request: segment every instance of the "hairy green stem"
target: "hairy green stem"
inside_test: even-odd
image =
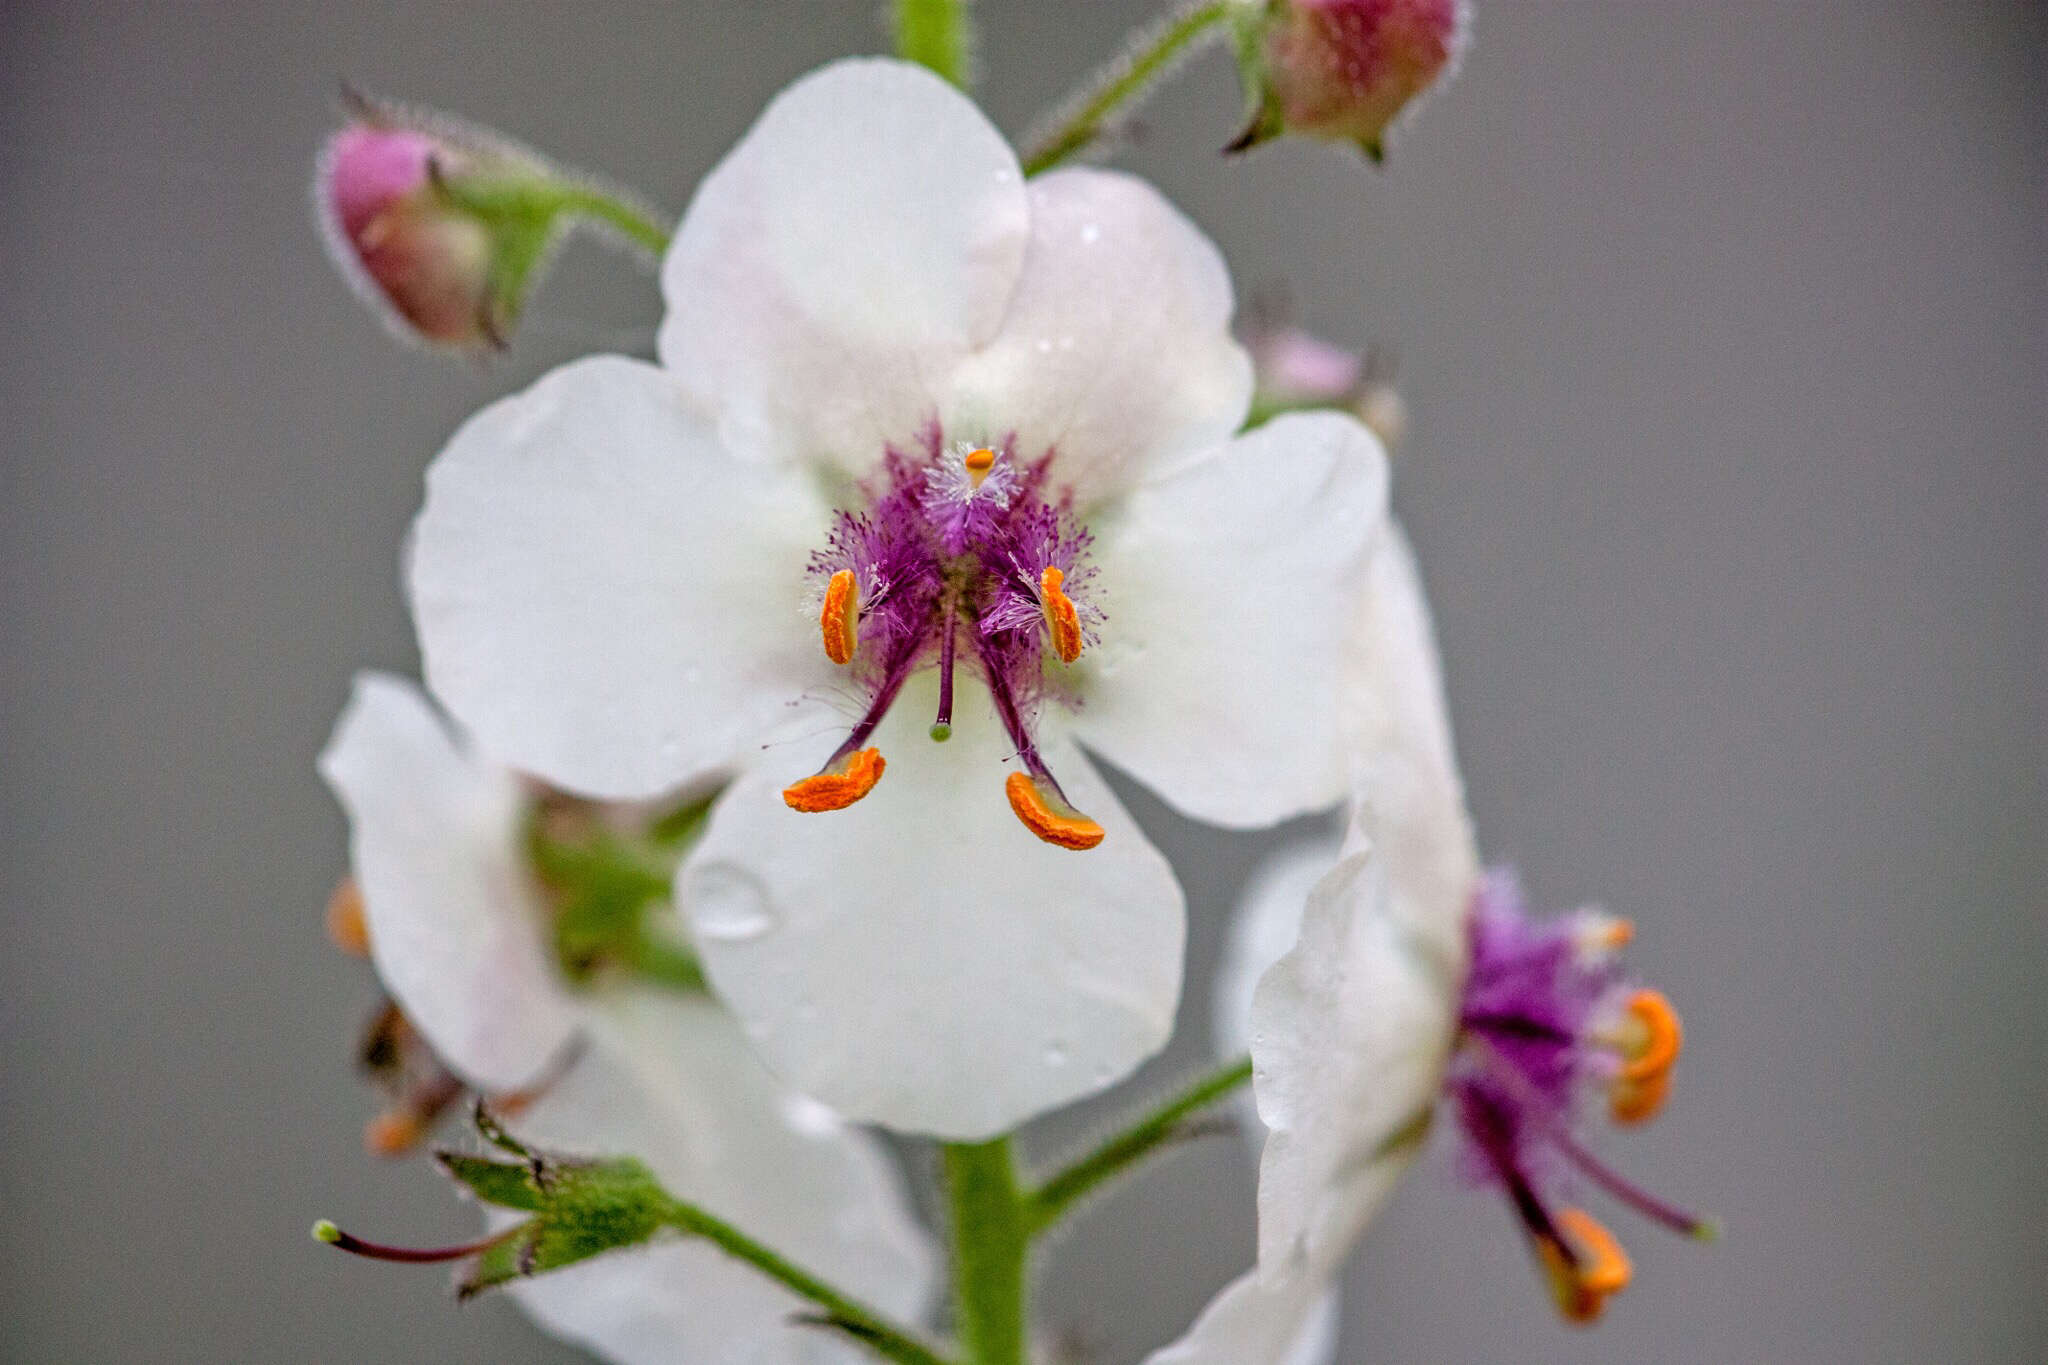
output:
[[[967,1365],[1025,1365],[1027,1332],[1026,1275],[1031,1230],[1025,1196],[1019,1186],[1009,1137],[982,1143],[951,1143],[943,1148],[952,1224],[956,1311]]]
[[[1247,1083],[1253,1076],[1253,1062],[1247,1056],[1201,1078],[1025,1195],[1026,1213],[1033,1236],[1054,1225],[1079,1199],[1184,1133],[1187,1118]]]
[[[676,1200],[663,1212],[666,1223],[685,1234],[706,1239],[818,1307],[813,1323],[821,1328],[835,1330],[868,1348],[880,1359],[900,1365],[952,1365],[946,1359],[919,1341],[910,1331],[795,1264],[780,1253],[702,1209]]]
[[[895,0],[892,11],[897,53],[903,58],[922,64],[961,89],[970,89],[973,79],[974,29],[970,0]]]
[[[569,186],[561,191],[561,206],[566,211],[599,221],[614,229],[624,238],[658,256],[665,251],[670,239],[670,229],[647,214],[643,209],[628,201],[585,186]]]
[[[1238,0],[1197,0],[1176,11],[1153,28],[1134,35],[1123,54],[1097,71],[1048,122],[1047,130],[1031,138],[1022,159],[1025,174],[1034,175],[1057,166],[1082,151],[1106,131],[1112,116],[1134,109],[1177,64],[1220,35]]]

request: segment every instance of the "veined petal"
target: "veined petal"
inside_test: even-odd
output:
[[[1228,331],[1234,301],[1228,272],[1214,245],[1154,188],[1133,176],[1098,170],[1069,170],[1038,177],[1030,183],[1030,242],[1014,297],[995,339],[964,365],[948,423],[995,441],[1013,429],[1027,458],[1056,449],[1055,480],[1073,486],[1083,507],[1222,444],[1242,423],[1252,388],[1250,359]]]
[[[933,1248],[907,1208],[893,1167],[875,1140],[776,1082],[757,1061],[735,1021],[715,1002],[638,991],[616,994],[594,1016],[590,1049],[515,1125],[521,1137],[543,1148],[589,1155],[634,1155],[645,1161],[672,1195],[699,1204],[896,1318],[916,1319],[928,1305],[933,1279]],[[682,1242],[614,1253],[512,1286],[512,1292],[542,1325],[623,1365],[854,1365],[869,1357],[819,1331],[790,1324],[808,1304],[705,1242]]]
[[[488,750],[513,766],[580,793],[620,799],[653,795],[727,762],[781,719],[817,672],[816,641],[798,615],[809,548],[822,539],[826,513],[798,475],[732,460],[667,375],[649,364],[600,356],[563,367],[466,422],[428,471],[426,501],[412,532],[409,582],[428,684]]]
[[[1351,852],[1316,886],[1308,901],[1298,942],[1260,981],[1251,1010],[1254,1087],[1260,1117],[1268,1129],[1259,1182],[1259,1275],[1273,1285],[1304,1275],[1322,1280],[1333,1273],[1418,1149],[1455,1033],[1457,973],[1405,928],[1390,908],[1390,892],[1383,862],[1367,848]]]
[[[1079,664],[1085,701],[1074,722],[1079,738],[1193,818],[1234,827],[1261,826],[1338,800],[1346,793],[1346,758],[1337,740],[1340,673],[1350,627],[1360,612],[1366,559],[1385,522],[1387,467],[1378,443],[1360,423],[1332,412],[1281,417],[1238,439],[1184,473],[1136,489],[1111,519],[1097,522],[1103,640]]]
[[[759,458],[821,459],[858,471],[879,459],[884,441],[911,441],[937,413],[937,401],[955,364],[993,334],[1017,280],[1029,227],[1023,178],[1008,144],[969,99],[921,67],[885,59],[840,60],[796,82],[774,100],[744,139],[701,184],[668,252],[661,279],[669,311],[658,338],[662,360],[714,413],[731,449]]]
[[[1144,1365],[1328,1365],[1335,1360],[1338,1324],[1338,1294],[1313,1277],[1304,1275],[1272,1283],[1263,1282],[1254,1270],[1227,1285],[1210,1301],[1189,1331],[1175,1343],[1148,1356]]]
[[[461,744],[415,686],[391,675],[363,673],[318,766],[350,818],[352,867],[363,901],[373,959],[383,984],[442,1060],[468,1083],[488,1091],[517,1089],[540,1075],[570,1039],[581,1012],[548,958],[542,929],[545,912],[522,857],[522,796],[516,778]]]
[[[1394,910],[1445,957],[1462,961],[1467,913],[1479,874],[1479,855],[1457,764],[1434,629],[1412,549],[1398,525],[1390,525],[1375,550],[1368,573],[1368,591],[1352,635],[1340,716],[1355,763],[1353,778],[1361,811],[1369,809],[1377,853],[1385,862]]]
[[[925,732],[937,696],[929,673],[905,689],[877,736],[889,767],[870,795],[842,811],[802,815],[786,808],[779,789],[822,755],[823,744],[773,748],[729,788],[680,878],[678,892],[714,986],[744,1022],[770,1065],[792,1083],[852,1117],[951,1139],[976,1139],[1007,1131],[1031,1116],[1114,1083],[1162,1045],[1169,1033],[1179,992],[1184,932],[1183,899],[1171,871],[1073,744],[1056,738],[1040,747],[1069,798],[1107,831],[1100,847],[1080,852],[1050,847],[1022,827],[1003,793],[1010,748],[979,684],[962,679],[951,742],[934,745]]]

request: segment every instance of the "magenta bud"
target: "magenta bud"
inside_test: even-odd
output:
[[[1289,411],[1333,409],[1348,411],[1376,434],[1391,454],[1401,445],[1407,429],[1407,410],[1393,381],[1391,364],[1384,353],[1373,347],[1363,355],[1342,348],[1289,323],[1255,316],[1246,326],[1241,337],[1253,361],[1255,388],[1253,412],[1259,421]]]
[[[1469,8],[1464,0],[1276,0],[1256,36],[1250,67],[1262,77],[1259,111],[1235,147],[1247,147],[1285,132],[1358,144],[1373,160],[1380,160],[1388,130],[1411,103],[1453,69],[1469,32]]]
[[[1253,360],[1256,386],[1261,395],[1287,406],[1336,405],[1347,402],[1361,383],[1365,367],[1361,357],[1296,327],[1283,325],[1256,328],[1245,339]]]
[[[456,350],[478,351],[502,346],[557,225],[553,215],[530,212],[537,195],[557,183],[545,161],[494,135],[433,114],[415,114],[350,93],[344,96],[350,121],[327,141],[318,162],[314,190],[316,214],[336,265],[357,291],[404,338]]]

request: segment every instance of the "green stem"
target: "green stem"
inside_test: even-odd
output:
[[[685,1234],[705,1238],[730,1255],[750,1265],[818,1307],[817,1325],[839,1331],[870,1349],[878,1358],[902,1365],[952,1365],[947,1360],[920,1342],[910,1331],[890,1321],[887,1317],[801,1268],[786,1257],[702,1209],[673,1200],[663,1216],[670,1225]]]
[[[953,1230],[955,1289],[959,1332],[969,1365],[1024,1365],[1026,1342],[1026,1266],[1031,1232],[1025,1196],[1019,1188],[1009,1137],[978,1144],[950,1143],[943,1148]]]
[[[670,239],[670,229],[630,202],[584,186],[571,186],[562,188],[560,203],[563,210],[605,223],[630,241],[658,256],[665,251]]]
[[[1150,29],[1135,35],[1122,55],[1096,72],[1054,117],[1048,130],[1032,138],[1022,160],[1025,173],[1032,176],[1058,165],[1090,146],[1105,130],[1112,115],[1134,108],[1179,62],[1219,35],[1223,25],[1241,0],[1195,0]]]
[[[922,64],[963,90],[971,87],[973,75],[974,27],[970,0],[894,0],[893,17],[897,54],[906,59]]]
[[[1027,1218],[1033,1236],[1052,1226],[1079,1200],[1110,1179],[1184,1133],[1185,1119],[1247,1083],[1253,1075],[1253,1061],[1248,1056],[1200,1079],[1025,1195]]]

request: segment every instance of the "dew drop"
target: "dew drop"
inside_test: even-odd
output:
[[[695,935],[701,940],[722,943],[742,943],[760,939],[778,926],[765,886],[749,875],[727,867],[709,867],[693,878],[684,898]]]
[[[1047,338],[1040,338],[1034,344],[1035,351],[1040,354],[1050,354],[1053,349],[1053,342]]]
[[[1068,1051],[1064,1043],[1055,1040],[1046,1045],[1043,1056],[1045,1064],[1050,1068],[1057,1068],[1064,1067],[1069,1059]]]
[[[1101,233],[1099,225],[1094,223],[1089,223],[1082,226],[1080,230],[1080,240],[1086,244],[1093,244],[1099,240]]]

